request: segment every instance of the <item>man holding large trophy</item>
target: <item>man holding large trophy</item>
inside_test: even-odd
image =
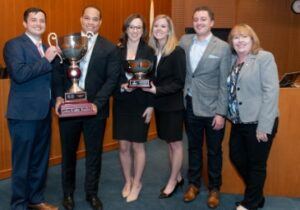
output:
[[[74,34],[63,37],[60,46],[63,53],[63,57],[70,61],[71,65],[64,62],[64,69],[55,69],[53,74],[54,88],[54,94],[56,98],[55,110],[59,117],[59,122],[62,150],[62,181],[64,197],[62,202],[65,209],[70,210],[74,208],[74,201],[73,196],[75,189],[76,159],[76,153],[82,131],[83,133],[86,149],[86,168],[85,185],[86,199],[94,210],[102,210],[102,204],[97,195],[101,166],[102,146],[106,122],[109,112],[109,98],[118,82],[121,64],[121,58],[116,47],[110,42],[98,34],[99,29],[102,23],[101,12],[97,7],[89,6],[84,9],[80,20],[82,28],[81,34]],[[79,61],[79,65],[75,64]]]

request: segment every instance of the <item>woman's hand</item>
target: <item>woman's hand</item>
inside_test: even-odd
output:
[[[151,83],[149,84],[151,84],[150,88],[142,88],[143,91],[153,93],[151,94],[156,94],[156,87],[151,80]]]
[[[225,121],[224,117],[216,114],[214,118],[213,117],[212,126],[214,130],[219,130],[223,128],[225,123]]]
[[[150,123],[153,111],[153,107],[147,107],[144,112],[142,116],[145,118],[145,122],[146,124]]]
[[[257,130],[256,135],[258,142],[262,142],[260,141],[264,142],[267,142],[268,140],[267,133],[262,132],[258,131]]]
[[[137,88],[132,88],[128,87],[128,83],[123,83],[121,86],[121,90],[123,90],[127,92],[131,92]]]

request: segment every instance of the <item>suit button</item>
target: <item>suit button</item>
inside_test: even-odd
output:
[[[194,78],[194,75],[191,77]]]
[[[239,105],[242,105],[242,102],[239,102]]]
[[[240,89],[240,87],[237,87],[237,91],[241,90]]]

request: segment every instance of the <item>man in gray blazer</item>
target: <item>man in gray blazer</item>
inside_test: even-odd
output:
[[[219,204],[219,192],[221,184],[222,154],[222,150],[221,146],[224,133],[225,117],[227,113],[227,104],[228,106],[226,80],[230,70],[230,48],[228,44],[214,36],[211,32],[211,29],[214,24],[214,13],[207,7],[199,7],[194,10],[193,17],[193,25],[196,35],[185,35],[180,39],[180,44],[185,50],[187,58],[187,70],[184,93],[186,109],[185,123],[188,140],[189,162],[188,177],[189,185],[184,197],[184,201],[187,202],[194,200],[199,192],[201,183],[202,165],[202,150],[204,131],[206,139],[208,161],[209,193],[207,203],[210,208],[216,208]]]

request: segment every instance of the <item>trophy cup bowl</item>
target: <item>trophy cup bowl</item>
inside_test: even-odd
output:
[[[84,59],[85,54],[87,53],[88,47],[88,42],[89,36],[83,36],[79,33],[67,35],[62,37],[58,39],[56,33],[50,33],[48,36],[48,42],[51,47],[51,39],[56,41],[56,45],[58,45],[62,52],[62,56],[67,59],[68,59],[71,65],[69,67],[67,71],[67,76],[72,82],[71,88],[65,93],[65,98],[64,103],[62,103],[59,109],[60,113],[59,117],[74,117],[83,116],[96,115],[97,113],[93,111],[93,104],[87,101],[87,95],[85,91],[81,88],[79,86],[78,82],[81,75],[81,71],[77,63],[82,59]]]
[[[153,64],[150,60],[144,59],[138,59],[136,60],[127,60],[125,64],[126,65],[125,68],[127,72],[133,74],[133,78],[131,78],[128,82],[128,86],[131,88],[151,88],[150,81],[147,77],[147,75],[151,72]]]
[[[76,64],[86,55],[87,49],[88,37],[84,36],[81,36],[81,34],[71,34],[69,35],[63,36],[63,37],[59,39],[59,45],[62,51],[63,56],[69,60],[71,64],[69,68],[67,73],[68,77],[72,81],[72,85],[68,92],[71,93],[75,93],[81,92],[85,91],[81,89],[78,84],[78,81],[81,75],[80,67]]]

